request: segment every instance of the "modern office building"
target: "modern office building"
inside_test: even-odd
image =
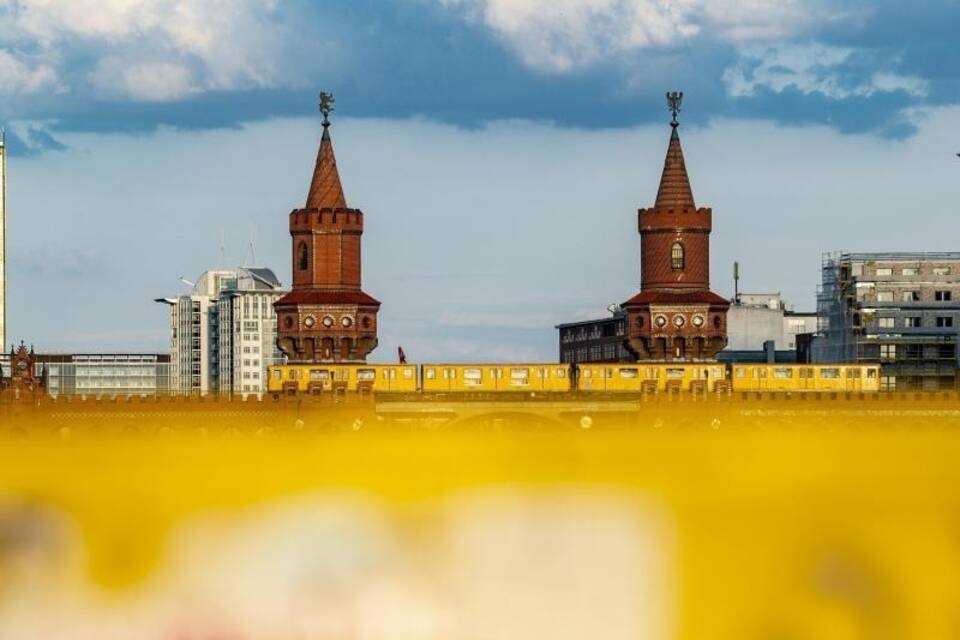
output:
[[[611,306],[611,315],[606,318],[561,324],[556,326],[559,338],[559,362],[568,363],[593,362],[627,362],[635,360],[635,356],[627,349],[625,342],[627,316],[617,306]]]
[[[957,385],[958,355],[958,329],[960,325],[960,252],[937,253],[829,253],[822,257],[822,282],[818,292],[819,332],[813,344],[813,360],[819,362],[879,362],[881,366],[881,384],[884,389],[954,389]]]
[[[101,397],[166,395],[170,393],[170,354],[113,354],[37,354],[33,365],[36,376],[44,380],[47,393],[52,396],[70,396],[77,395]]]
[[[283,359],[276,347],[277,327],[273,304],[285,293],[274,273],[270,269],[241,267],[236,269],[206,271],[196,282],[191,293],[172,298],[163,298],[156,301],[169,305],[171,340],[170,385],[173,393],[203,395],[209,393],[263,393],[266,383],[266,367]]]

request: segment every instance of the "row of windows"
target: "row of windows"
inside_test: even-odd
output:
[[[900,300],[906,302],[913,302],[922,301],[921,291],[903,291],[900,296]],[[936,290],[934,293],[934,301],[943,302],[952,300],[952,292],[949,290]],[[877,302],[892,302],[895,298],[894,292],[890,291],[878,291],[876,295]]]
[[[879,347],[879,354],[881,361],[893,361],[899,358],[905,360],[916,360],[925,358],[923,345],[912,344],[908,345],[900,345],[890,344],[881,344]],[[950,344],[944,344],[940,345],[935,345],[935,352],[932,347],[926,357],[930,358],[947,359],[953,359],[956,355],[956,349],[954,345]]]
[[[934,319],[933,327],[948,328],[954,326],[954,318],[951,316],[939,316]],[[904,328],[919,328],[923,326],[922,317],[913,316],[902,319]],[[896,328],[895,318],[889,317],[880,317],[877,322],[879,328]]]
[[[931,270],[932,275],[942,276],[951,275],[952,269],[948,266],[943,266],[939,267],[933,267]],[[906,276],[915,276],[920,274],[921,270],[917,267],[905,267],[900,270],[900,274]],[[880,276],[889,276],[893,275],[893,269],[888,267],[886,268],[875,268],[875,275]]]
[[[825,379],[837,379],[841,377],[841,369],[836,367],[823,367],[819,368],[807,367],[792,368],[788,367],[774,367],[772,371],[772,377],[780,379],[789,379],[794,377],[794,371],[796,370],[798,379],[807,379],[818,378]],[[734,374],[736,378],[744,378],[748,377],[759,378],[768,378],[768,369],[764,367],[735,367]],[[845,377],[849,379],[856,379],[861,378],[861,368],[847,368]],[[877,370],[869,367],[866,371],[866,378],[876,378]]]

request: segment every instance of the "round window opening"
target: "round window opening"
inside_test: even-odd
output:
[[[333,317],[329,316],[325,316],[322,320],[322,322],[323,326],[329,328],[333,326],[334,322],[334,321]]]
[[[292,328],[294,324],[294,320],[292,316],[286,316],[285,321],[284,319],[284,324],[287,329]]]
[[[352,326],[353,322],[352,318],[348,316],[344,316],[341,320],[341,323],[344,328],[348,328]]]
[[[719,316],[714,316],[713,319],[713,324],[714,328],[719,329],[721,326],[721,320]]]
[[[304,325],[308,328],[312,328],[316,323],[316,319],[312,316],[307,316],[304,320]]]
[[[693,317],[692,322],[696,327],[700,327],[704,325],[704,320],[703,316],[697,315]]]
[[[662,315],[657,315],[654,321],[655,323],[658,327],[664,327],[667,323],[667,319],[666,317]]]
[[[683,316],[681,315],[677,315],[673,317],[673,322],[676,327],[681,327],[685,324],[685,320]]]
[[[366,329],[370,329],[372,325],[372,321],[371,321],[370,317],[363,317],[362,321],[361,322],[363,328]]]

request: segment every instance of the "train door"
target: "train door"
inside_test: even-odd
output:
[[[733,375],[732,386],[735,391],[741,391],[749,388],[751,381],[748,377],[749,373],[749,367],[739,366],[733,366]]]
[[[584,366],[578,366],[579,371],[578,376],[578,389],[585,391],[595,391],[594,380],[594,371],[592,367]]]
[[[443,388],[448,391],[457,389],[457,369],[453,367],[444,367],[442,370]]]
[[[860,367],[846,367],[845,376],[845,383],[846,381],[845,389],[848,391],[860,391],[862,387],[861,378],[861,374],[862,372]]]
[[[757,366],[753,368],[756,378],[756,389],[761,390],[768,390],[768,368],[763,366]]]
[[[501,390],[503,385],[502,381],[503,379],[503,368],[495,367],[496,368],[489,368],[490,384],[493,390]]]
[[[810,390],[814,388],[813,377],[813,367],[799,367],[797,371],[798,376],[797,381],[797,389],[803,391]]]

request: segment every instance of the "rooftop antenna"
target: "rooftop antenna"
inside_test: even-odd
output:
[[[255,229],[253,222],[250,222],[250,229],[249,253],[251,260],[248,266],[256,266],[255,241],[254,231]]]
[[[195,287],[196,285],[197,284],[186,279],[182,276],[181,277],[180,275],[179,280],[184,283],[191,287]]]
[[[739,262],[735,261],[733,266],[734,288],[735,293],[734,298],[735,303],[738,304],[740,303],[740,299],[738,287],[739,280],[740,276],[739,269]]]

